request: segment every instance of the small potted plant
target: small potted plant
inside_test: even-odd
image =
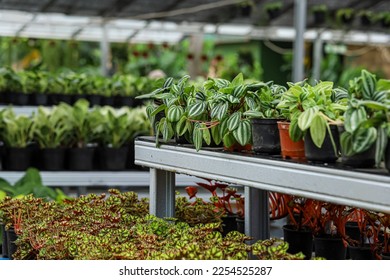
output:
[[[360,18],[360,24],[365,27],[368,27],[372,25],[375,21],[375,16],[373,12],[368,10],[362,10],[357,13],[357,14]]]
[[[272,20],[279,16],[282,8],[283,6],[283,2],[281,1],[275,1],[267,3],[264,6],[264,10],[267,14],[270,20]]]
[[[355,17],[355,10],[351,8],[341,8],[343,9],[338,9],[336,13],[336,19],[339,24],[350,25],[351,25]]]
[[[316,5],[312,6],[311,10],[313,14],[314,18],[314,23],[317,24],[324,24],[326,20],[328,9],[328,7],[324,4],[318,4],[320,5]]]
[[[381,14],[380,12],[378,19],[380,22],[382,27],[385,28],[389,28],[390,26],[390,12],[382,12]]]

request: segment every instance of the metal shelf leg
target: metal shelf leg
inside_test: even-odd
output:
[[[175,217],[175,173],[158,169],[150,168],[150,213],[158,217]]]
[[[254,241],[268,239],[270,235],[269,206],[268,191],[261,190],[255,188],[245,187],[245,234],[254,238],[253,242]]]

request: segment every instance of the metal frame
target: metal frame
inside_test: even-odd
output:
[[[151,197],[151,205],[163,213],[172,213],[165,208],[172,208],[172,201],[165,205],[174,191],[171,184],[162,184],[159,180],[169,177],[171,173],[179,173],[218,180],[239,185],[246,186],[246,234],[261,239],[269,237],[269,226],[267,204],[267,191],[286,193],[346,205],[364,208],[383,212],[390,213],[390,176],[386,173],[374,174],[360,171],[346,170],[323,166],[317,166],[255,156],[235,154],[205,150],[197,152],[192,148],[172,145],[162,145],[157,149],[153,139],[144,136],[135,140],[135,164],[161,170],[158,175],[151,177],[150,188],[164,195],[164,199],[159,200],[155,197]]]

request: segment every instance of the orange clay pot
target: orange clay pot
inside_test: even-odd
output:
[[[252,150],[252,144],[247,144],[244,146],[241,145],[237,143],[236,143],[229,147],[225,147],[224,145],[224,150],[230,152],[251,152]]]
[[[286,159],[305,160],[305,157],[304,142],[305,141],[301,140],[297,142],[292,141],[289,134],[289,129],[290,123],[288,122],[279,121],[278,123],[279,135],[280,135],[281,153],[283,158]]]

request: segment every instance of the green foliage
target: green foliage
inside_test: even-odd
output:
[[[279,239],[272,238],[268,240],[261,240],[256,242],[252,247],[253,254],[260,260],[303,260],[305,256],[301,253],[293,254],[288,253],[287,251],[289,247],[288,243],[284,241]]]
[[[33,122],[31,132],[33,135],[33,139],[39,144],[40,148],[57,148],[65,146],[69,143],[70,139],[72,126],[68,119],[68,110],[66,110],[64,106],[54,106],[51,110],[43,107],[39,107],[37,112],[33,118]]]
[[[5,108],[0,113],[0,132],[1,138],[7,147],[24,148],[32,141],[32,135],[31,131],[32,125],[32,121],[30,117],[23,115],[16,115],[12,109],[13,108]]]

